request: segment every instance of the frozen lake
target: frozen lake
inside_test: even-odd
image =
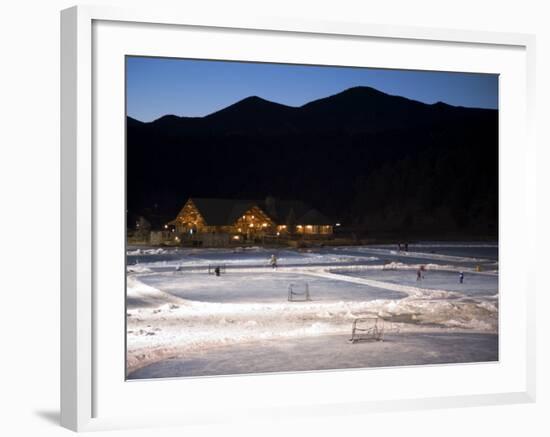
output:
[[[127,254],[127,367],[131,378],[146,378],[367,367],[489,361],[498,360],[498,245],[488,243],[427,243],[409,244],[408,252],[400,251],[394,245],[327,247],[304,249],[267,249],[258,247],[230,249],[155,248],[129,248]],[[354,319],[366,317],[378,318],[388,323],[387,342],[347,344]],[[288,302],[289,285],[297,294],[305,291],[307,283],[310,301]],[[271,255],[277,255],[278,266],[275,271],[268,265]],[[417,282],[416,272],[423,265],[425,278]],[[223,266],[221,276],[210,274],[215,266]],[[459,271],[464,271],[464,283],[459,283]]]

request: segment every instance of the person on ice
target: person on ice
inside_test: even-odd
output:
[[[215,275],[219,277],[220,275],[220,266],[216,266],[214,270],[215,274]]]
[[[425,270],[426,270],[424,265],[421,265],[417,271],[417,281],[423,280],[424,278],[424,274]]]
[[[459,274],[459,283],[462,284],[464,280],[464,274],[465,273],[461,272]]]
[[[277,267],[277,256],[276,258],[275,254],[272,254],[270,261],[272,268],[274,271]]]

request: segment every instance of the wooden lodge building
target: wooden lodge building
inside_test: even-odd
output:
[[[181,240],[199,240],[208,245],[218,245],[231,242],[248,242],[276,238],[284,239],[301,238],[325,238],[331,236],[333,232],[333,225],[330,219],[317,210],[300,201],[280,201],[269,196],[265,201],[223,199],[201,198],[189,198],[175,219],[165,225],[165,229],[170,231]]]

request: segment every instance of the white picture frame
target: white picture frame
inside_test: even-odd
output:
[[[131,10],[105,7],[77,6],[61,12],[61,401],[61,424],[76,431],[132,427],[200,424],[239,420],[267,420],[282,417],[334,414],[363,414],[368,412],[529,402],[535,400],[535,341],[534,274],[527,258],[506,251],[507,247],[531,248],[534,244],[535,223],[533,211],[535,207],[535,146],[532,132],[534,92],[534,37],[530,35],[392,26],[355,23],[292,21],[276,18],[196,16],[189,11]],[[479,49],[478,65],[471,64],[468,70],[505,74],[501,87],[501,138],[504,144],[522,144],[517,149],[507,148],[500,162],[503,173],[500,180],[501,218],[501,286],[520,291],[506,293],[502,302],[501,333],[503,358],[496,364],[447,367],[429,366],[418,369],[401,368],[298,374],[203,378],[182,381],[170,380],[130,383],[120,379],[121,369],[111,371],[109,363],[115,367],[124,360],[118,333],[111,340],[106,333],[118,332],[124,317],[124,312],[106,311],[105,302],[115,294],[98,299],[98,295],[113,278],[103,267],[106,257],[121,241],[122,220],[115,216],[113,229],[105,230],[103,211],[120,201],[120,178],[115,174],[124,157],[123,142],[114,141],[112,157],[102,149],[98,154],[98,145],[119,137],[125,113],[119,113],[122,77],[116,72],[108,90],[100,83],[111,66],[104,67],[110,58],[118,59],[126,51],[124,34],[130,31],[136,44],[143,44],[138,54],[178,55],[174,47],[162,46],[163,37],[184,28],[181,37],[220,32],[240,38],[268,38],[274,53],[250,55],[251,59],[272,59],[286,39],[332,41],[336,44],[384,43],[388,47],[406,44],[411,47],[426,45],[443,56],[423,59],[425,69],[445,68],[445,51],[452,45],[465,56]],[[434,384],[426,390],[402,385],[383,397],[372,384],[370,393],[349,393],[358,380],[366,384],[369,375],[376,370],[378,378],[408,381],[412,369],[417,377],[448,380],[457,376],[473,381],[472,385],[464,388]],[[173,400],[173,386],[178,385],[180,394],[184,383],[186,393],[218,394],[220,401],[208,408],[198,399],[192,409],[180,405],[168,410],[145,407],[132,413],[130,398],[158,399],[160,394]],[[275,389],[286,384],[300,384],[312,394],[296,395],[292,403],[285,403],[285,394]],[[207,58],[226,51],[229,57],[241,56],[221,44],[209,48],[206,43],[195,48]],[[395,68],[415,68],[417,61],[407,58],[404,48],[396,48],[402,56]],[[232,400],[231,408],[224,408],[224,394],[237,389],[243,393]],[[257,395],[259,388],[270,394],[269,401],[247,401],[245,397]],[[97,89],[104,89],[113,98],[112,113],[104,111],[106,101]],[[517,312],[517,327],[510,327],[512,306]],[[296,62],[300,58],[299,43],[295,52],[286,54]],[[510,175],[514,161],[519,166],[512,181]],[[118,264],[125,257],[123,252],[113,256]],[[139,34],[146,31],[149,46]],[[519,224],[523,224],[523,234],[519,235]],[[128,402],[128,409],[116,408]],[[121,305],[119,296],[112,306]],[[345,62],[334,56],[333,62]]]

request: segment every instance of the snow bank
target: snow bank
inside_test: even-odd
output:
[[[171,253],[167,250],[162,248],[156,248],[146,249],[138,248],[134,250],[129,250],[127,251],[127,255],[131,256],[140,255],[158,255],[162,254]]]
[[[184,305],[188,303],[186,301],[173,295],[147,285],[140,281],[136,275],[127,275],[127,285],[126,296],[129,304],[132,302],[136,302],[133,306],[154,307],[163,307],[166,305],[175,304]]]

